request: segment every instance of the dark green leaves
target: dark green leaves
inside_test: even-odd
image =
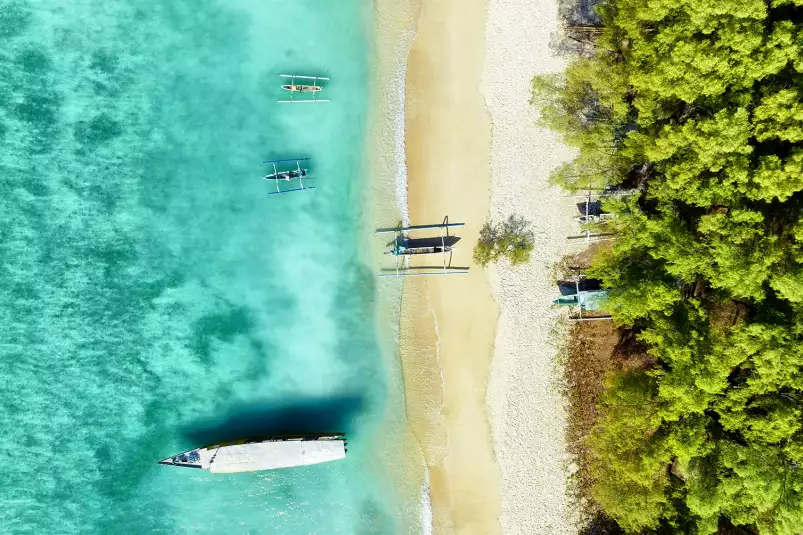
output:
[[[507,258],[513,265],[527,262],[534,245],[534,236],[529,222],[519,216],[511,215],[507,220],[497,223],[486,222],[481,229],[479,238],[474,250],[473,257],[475,262],[480,265],[485,266],[503,257]]]
[[[655,531],[701,535],[716,533],[725,520],[761,534],[798,535],[803,527],[803,64],[799,0],[721,2],[717,0],[617,0],[604,7],[605,29],[592,56],[575,61],[564,74],[534,80],[534,103],[541,108],[542,121],[578,150],[577,158],[556,171],[552,180],[570,189],[615,186],[639,189],[638,196],[605,204],[617,216],[614,226],[618,239],[610,250],[597,256],[592,272],[608,286],[608,306],[617,324],[632,331],[648,346],[654,367],[613,376],[600,407],[601,418],[589,440],[592,454],[587,461],[597,480],[593,496],[622,527],[633,532]],[[722,315],[733,308],[744,313]]]

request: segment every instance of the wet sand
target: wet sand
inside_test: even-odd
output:
[[[472,265],[468,275],[407,278],[404,284],[401,329],[401,349],[409,422],[421,445],[428,466],[434,533],[489,534],[499,533],[500,481],[492,446],[486,408],[486,387],[492,354],[497,310],[484,269]],[[485,1],[424,0],[409,60],[406,84],[406,156],[410,220],[415,225],[439,223],[447,216],[450,222],[464,222],[465,226],[454,231],[461,239],[452,258],[451,266],[469,266],[478,231],[488,214],[490,198],[490,122],[480,90],[484,61]],[[443,260],[432,256],[426,264],[437,265]]]
[[[536,234],[536,247],[529,263],[515,268],[503,261],[487,270],[472,265],[469,275],[405,279],[402,297],[400,344],[408,421],[420,445],[428,468],[434,534],[532,534],[569,535],[577,532],[577,514],[566,493],[572,463],[565,446],[565,401],[560,390],[562,372],[557,356],[564,315],[550,306],[554,296],[553,265],[569,250],[564,236],[571,232],[573,206],[559,189],[548,185],[549,172],[572,156],[555,135],[537,126],[538,112],[529,104],[532,75],[563,70],[566,61],[554,55],[548,45],[558,31],[557,8],[555,0],[424,0],[408,61],[405,89],[405,142],[410,223],[417,225],[448,221],[467,223],[454,233],[462,237],[451,265],[469,267],[479,228],[491,214],[496,221],[514,213],[531,220]]]

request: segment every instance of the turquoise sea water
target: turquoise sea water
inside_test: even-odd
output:
[[[374,452],[377,436],[385,434],[389,387],[375,327],[375,281],[359,245],[364,234],[364,148],[370,32],[370,1],[355,0],[0,0],[0,457],[0,530],[4,533],[322,533],[393,533],[401,529],[399,494]],[[226,476],[154,465],[155,461],[188,448],[232,437],[310,430],[349,432],[349,454],[346,461],[282,471]],[[268,198],[262,159],[312,155],[318,190]],[[329,73],[331,105],[276,105],[280,71]]]

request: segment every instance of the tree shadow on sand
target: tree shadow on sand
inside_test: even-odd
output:
[[[596,8],[603,4],[603,0],[558,0],[558,16],[561,29],[550,36],[550,48],[556,53],[560,55],[587,57],[594,54],[594,43],[598,29],[601,29],[602,19]]]

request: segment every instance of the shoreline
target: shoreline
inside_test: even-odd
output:
[[[433,533],[499,534],[500,484],[486,408],[486,389],[492,354],[497,311],[484,270],[474,265],[467,276],[411,278],[404,281],[400,335],[400,351],[404,375],[408,421],[420,444],[427,465]],[[408,198],[411,223],[416,225],[440,223],[446,215],[450,221],[466,223],[457,234],[462,238],[452,257],[452,266],[471,266],[472,248],[490,207],[490,120],[480,88],[484,61],[483,35],[485,30],[486,2],[476,2],[469,6],[459,0],[424,0],[407,64],[405,96],[405,146],[408,177]],[[427,264],[440,263],[439,257]]]
[[[559,27],[555,0],[539,0],[535,10],[530,0],[485,0],[468,6],[458,0],[381,0],[374,5],[380,58],[375,74],[379,87],[376,102],[372,168],[377,178],[373,190],[373,220],[379,227],[396,225],[395,210],[405,226],[438,223],[444,218],[467,224],[456,233],[462,238],[452,258],[452,266],[472,266],[471,255],[480,227],[490,215],[495,221],[514,213],[533,221],[537,244],[530,263],[514,268],[503,262],[486,270],[474,265],[467,276],[413,278],[387,284],[379,294],[386,321],[397,317],[399,366],[403,381],[406,420],[418,463],[404,479],[421,493],[418,534],[539,533],[575,535],[580,517],[567,495],[572,462],[566,450],[566,419],[555,331],[561,331],[562,313],[550,307],[555,291],[552,268],[569,249],[565,239],[574,207],[561,190],[548,184],[549,173],[573,154],[553,134],[536,126],[537,112],[530,104],[530,80],[534,74],[562,71],[566,61],[553,55],[548,45]],[[371,245],[376,266],[385,261],[378,239]]]
[[[407,173],[405,149],[405,82],[409,52],[416,34],[420,0],[377,0],[374,4],[373,19],[375,26],[373,41],[375,49],[371,71],[374,82],[370,114],[368,168],[373,178],[366,194],[366,206],[370,207],[370,216],[365,219],[372,228],[365,233],[371,268],[377,270],[387,265],[386,242],[374,235],[373,229],[409,224],[409,211],[407,199]],[[388,404],[388,418],[395,418],[399,413],[404,422],[404,444],[390,444],[395,461],[393,481],[402,497],[403,510],[397,512],[397,532],[409,535],[430,535],[432,531],[432,509],[429,493],[429,482],[420,438],[410,424],[407,402],[410,396],[407,375],[400,352],[405,343],[402,316],[405,306],[402,280],[377,279],[377,312],[378,332],[389,333],[383,338],[387,346],[383,356],[390,377],[398,378],[400,395]]]
[[[409,220],[407,172],[405,157],[405,85],[408,55],[417,31],[417,19],[421,0],[377,0],[374,5],[373,19],[375,30],[373,42],[376,52],[371,67],[375,93],[371,96],[372,102],[371,107],[368,145],[373,148],[368,158],[370,172],[376,179],[372,184],[370,199],[375,201],[369,204],[374,210],[371,220],[377,227],[399,222],[388,220],[392,204],[405,225]],[[375,253],[381,253],[385,250],[373,247]]]

